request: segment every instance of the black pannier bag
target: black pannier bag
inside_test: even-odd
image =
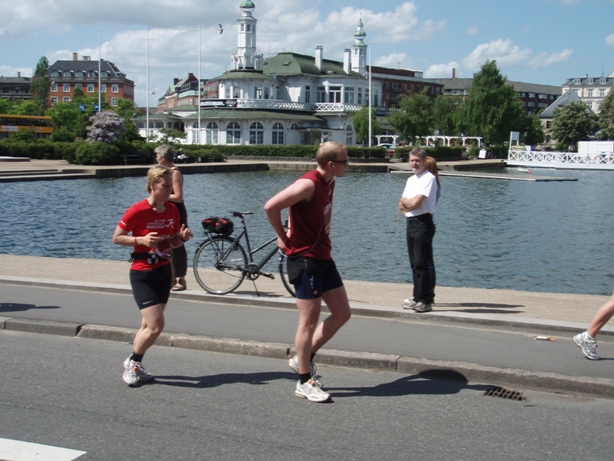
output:
[[[203,220],[202,225],[205,231],[205,232],[224,235],[227,236],[231,235],[234,229],[234,223],[230,219],[221,217],[211,217]]]

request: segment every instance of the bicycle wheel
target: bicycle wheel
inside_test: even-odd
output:
[[[279,251],[279,260],[278,265],[281,281],[282,279],[283,284],[286,289],[291,295],[291,296],[295,297],[295,291],[293,285],[289,283],[287,272],[287,265],[286,263],[287,259],[285,254]]]
[[[203,242],[196,251],[193,262],[193,268],[195,277],[200,286],[206,291],[213,294],[226,294],[235,290],[242,282],[245,276],[245,269],[247,261],[246,253],[239,243],[236,243],[234,239],[223,236],[214,236]]]

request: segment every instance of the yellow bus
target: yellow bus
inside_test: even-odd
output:
[[[42,138],[50,137],[53,133],[53,127],[52,118],[47,116],[34,116],[16,115],[0,114],[0,139],[7,138],[17,132],[30,129],[34,131],[37,137]]]

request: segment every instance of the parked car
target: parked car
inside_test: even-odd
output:
[[[386,150],[386,157],[389,158],[394,157],[396,150],[395,152],[396,147],[398,147],[393,144],[389,143],[381,143],[376,146],[378,147],[384,147]]]

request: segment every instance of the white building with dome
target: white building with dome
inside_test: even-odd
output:
[[[257,20],[252,15],[256,5],[250,0],[240,3],[242,14],[237,21],[237,50],[231,54],[231,70],[213,79],[199,83],[193,76],[190,84],[178,79],[165,95],[159,99],[158,114],[150,114],[150,135],[162,128],[183,129],[186,133],[185,144],[314,144],[326,141],[338,141],[348,145],[356,145],[356,138],[351,119],[353,113],[368,105],[370,93],[372,108],[381,102],[382,84],[371,80],[371,92],[367,72],[367,44],[363,43],[366,35],[362,23],[359,19],[352,46],[344,50],[342,61],[326,59],[323,46],[315,46],[314,57],[285,51],[268,58],[257,52]],[[145,122],[139,119],[141,134],[145,135]],[[191,94],[186,98],[185,91]]]

